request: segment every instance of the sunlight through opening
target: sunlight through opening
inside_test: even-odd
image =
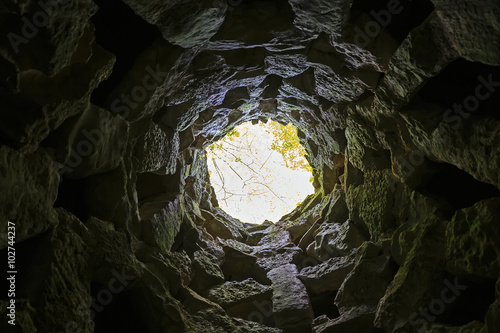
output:
[[[292,211],[310,194],[314,194],[314,188],[312,184],[312,169],[304,156],[306,152],[300,144],[296,129],[291,123],[285,126],[273,121],[253,125],[250,121],[234,128],[225,137],[206,148],[210,181],[215,191],[219,206],[229,214],[243,222],[260,224],[266,220],[276,222],[284,215]]]

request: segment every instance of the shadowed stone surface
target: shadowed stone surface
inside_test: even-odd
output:
[[[273,294],[272,298],[273,306],[273,314],[277,327],[282,328],[287,332],[296,332],[309,329],[313,318],[313,314],[305,286],[297,277],[298,272],[296,266],[292,264],[288,264],[273,269],[267,274],[272,283]]]
[[[329,290],[338,290],[347,275],[352,269],[354,267],[354,263],[346,257],[333,257],[319,265],[305,268],[300,271],[299,278],[306,286],[310,291],[317,294]]]

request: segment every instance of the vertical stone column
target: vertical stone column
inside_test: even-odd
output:
[[[310,332],[312,322],[314,315],[306,289],[303,283],[297,278],[298,272],[297,267],[293,264],[285,264],[285,265],[274,268],[268,272],[267,276],[272,281],[273,297],[272,295],[273,309],[273,314],[277,327],[282,329],[287,333],[299,333]]]

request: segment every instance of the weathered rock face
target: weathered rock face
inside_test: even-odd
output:
[[[258,1],[249,0],[159,1],[112,0],[52,1],[6,1],[0,7],[0,77],[0,251],[14,277],[0,298],[1,332],[160,332],[165,333],[248,332],[465,332],[500,333],[500,101],[500,2],[493,0],[310,1],[300,0]],[[278,222],[255,226],[238,221],[220,209],[209,179],[204,148],[242,122],[271,120],[295,125],[313,171],[316,192]]]

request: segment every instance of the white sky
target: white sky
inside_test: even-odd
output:
[[[284,215],[290,212],[310,194],[314,193],[314,189],[310,181],[311,173],[304,170],[292,170],[287,168],[281,154],[270,149],[274,136],[265,131],[266,124],[252,125],[250,121],[234,128],[240,133],[240,137],[233,137],[233,141],[229,140],[223,141],[223,150],[217,149],[212,152],[207,148],[207,159],[210,172],[210,181],[215,190],[220,207],[232,216],[244,222],[261,224],[265,219],[276,222]],[[212,158],[216,158],[215,162],[219,169],[218,173],[215,167]],[[242,161],[236,161],[236,157],[240,157]],[[222,174],[223,182],[219,175]]]

